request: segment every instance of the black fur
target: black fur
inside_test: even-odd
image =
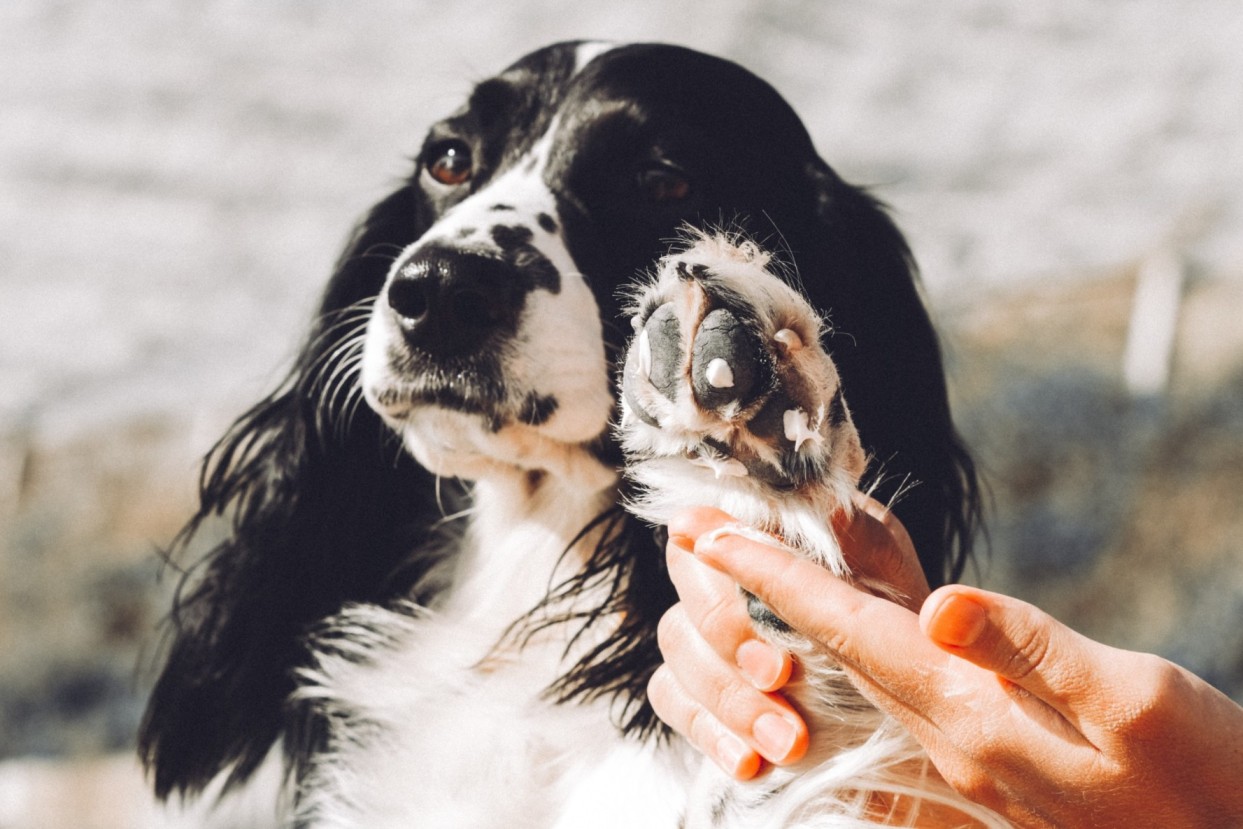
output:
[[[455,202],[452,197],[423,190],[418,173],[427,155],[451,140],[465,142],[479,160],[471,186],[477,189],[521,158],[560,113],[561,131],[545,178],[556,194],[564,239],[597,298],[611,356],[617,354],[630,327],[620,317],[619,288],[653,263],[683,224],[737,227],[770,244],[799,275],[814,306],[830,311],[835,333],[829,345],[865,447],[876,460],[880,500],[904,490],[894,509],[910,531],[933,585],[960,575],[979,514],[974,468],[952,429],[937,339],[918,295],[910,255],[897,229],[869,195],[846,184],[819,158],[797,116],[768,85],[731,63],[674,47],[647,45],[616,48],[573,77],[574,44],[562,44],[534,53],[475,89],[463,111],[431,128],[413,176],[368,214],[338,264],[301,357],[282,387],[239,419],[204,462],[200,508],[173,547],[177,554],[211,516],[228,515],[230,530],[186,580],[170,619],[171,649],[141,725],[140,750],[160,794],[199,790],[220,771],[231,768],[234,783],[246,779],[277,739],[284,739],[295,765],[316,749],[319,730],[312,715],[288,708],[296,668],[307,663],[307,636],[348,602],[388,603],[405,597],[452,544],[435,537],[434,524],[467,496],[418,467],[368,408],[326,412],[325,380],[347,355],[353,308],[379,292],[393,260]],[[657,725],[643,691],[658,662],[655,623],[676,597],[664,572],[663,540],[617,508],[597,519],[618,527],[584,572],[555,589],[526,627],[558,621],[558,600],[591,584],[611,584],[612,602],[596,614],[625,610],[624,625],[549,689],[558,700],[619,696],[620,728],[645,735]],[[647,183],[690,182],[687,199],[655,201]],[[617,448],[604,436],[595,448],[599,456],[620,465]],[[531,419],[540,419],[567,400],[533,405]],[[592,105],[606,99],[616,104],[603,113]]]
[[[157,794],[198,789],[231,764],[233,781],[245,780],[284,730],[283,710],[294,685],[293,668],[306,663],[305,635],[348,602],[385,601],[405,593],[430,565],[419,553],[428,549],[432,523],[440,513],[437,498],[451,510],[461,494],[452,482],[436,491],[434,478],[405,455],[380,419],[364,405],[345,424],[325,417],[322,381],[336,366],[332,356],[350,327],[339,320],[341,313],[378,292],[392,257],[429,222],[430,213],[411,187],[404,187],[373,209],[345,252],[327,289],[317,321],[296,366],[280,388],[241,417],[207,456],[200,483],[201,507],[173,545],[181,549],[212,516],[227,515],[230,530],[183,583],[168,624],[173,646],[152,695],[140,731],[139,753],[154,773]]]

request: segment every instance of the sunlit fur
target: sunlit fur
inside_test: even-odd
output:
[[[474,88],[462,108],[429,128],[410,176],[365,215],[335,267],[300,353],[285,381],[236,421],[203,464],[200,506],[170,552],[188,571],[167,624],[168,654],[144,716],[139,745],[158,796],[223,820],[239,804],[261,803],[239,826],[676,827],[704,805],[689,801],[702,760],[655,718],[645,687],[659,664],[656,623],[677,598],[665,570],[663,531],[623,509],[641,498],[613,429],[622,416],[614,391],[632,329],[623,300],[687,230],[727,226],[738,233],[701,256],[743,282],[750,268],[801,277],[801,292],[832,325],[805,311],[797,294],[764,278],[742,290],[759,310],[800,318],[803,342],[820,341],[846,397],[857,438],[839,429],[819,514],[784,528],[831,566],[826,515],[858,479],[893,507],[911,533],[932,583],[957,576],[969,551],[978,509],[974,470],[951,425],[937,340],[919,296],[906,243],[877,203],[822,162],[796,115],[772,88],[737,65],[673,46],[567,43],[536,51]],[[800,777],[876,773],[877,753],[869,749]],[[470,174],[444,181],[431,173],[449,141]],[[649,518],[675,504],[647,496]],[[740,517],[772,526],[738,501]],[[876,741],[906,739],[882,727]]]

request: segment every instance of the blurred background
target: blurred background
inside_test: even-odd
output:
[[[471,86],[540,44],[570,38],[673,41],[736,60],[774,84],[803,116],[822,154],[847,180],[872,187],[892,207],[922,266],[927,298],[944,335],[958,420],[990,487],[990,552],[980,555],[970,580],[1034,601],[1083,632],[1118,646],[1155,651],[1186,666],[1243,701],[1243,49],[1243,5],[1227,0],[947,1],[693,0],[614,3],[273,0],[250,2],[6,0],[0,8],[0,762],[25,771],[122,757],[130,749],[156,652],[155,630],[177,579],[156,554],[190,513],[198,460],[229,422],[283,375],[333,261],[354,220],[407,170],[427,124],[455,109]],[[0,828],[11,829],[34,788],[0,781]]]

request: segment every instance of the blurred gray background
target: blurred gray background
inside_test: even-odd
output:
[[[892,206],[922,265],[927,296],[945,336],[958,419],[991,488],[991,554],[980,556],[972,580],[1033,600],[1082,631],[1116,645],[1161,652],[1243,700],[1243,49],[1243,6],[1234,0],[947,1],[697,0],[666,2],[251,2],[6,0],[0,7],[0,757],[80,758],[129,750],[154,652],[153,633],[174,582],[155,555],[190,513],[197,460],[233,417],[275,384],[293,353],[330,266],[354,220],[406,171],[426,125],[455,108],[471,85],[542,43],[571,38],[673,41],[735,59],[772,82],[804,117],[822,153],[848,180],[870,186]]]

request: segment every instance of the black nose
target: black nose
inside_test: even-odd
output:
[[[515,278],[511,267],[503,262],[475,254],[437,249],[429,249],[418,252],[400,266],[388,289],[388,303],[398,317],[407,342],[413,347],[435,356],[454,356],[472,353],[495,341],[495,336],[514,333],[519,310],[516,306]]]

